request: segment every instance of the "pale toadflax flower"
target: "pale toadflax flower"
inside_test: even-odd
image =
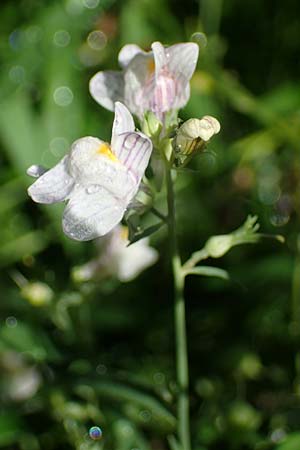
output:
[[[144,270],[155,263],[158,258],[158,252],[149,245],[149,238],[145,238],[128,246],[128,228],[118,224],[111,232],[104,237],[96,240],[95,243],[97,245],[99,254],[96,258],[83,265],[73,269],[73,277],[75,281],[82,282],[94,279],[102,279],[110,276],[114,276],[123,282],[128,282],[135,278]]]
[[[188,101],[190,94],[189,82],[195,70],[197,62],[199,49],[196,43],[181,43],[166,48],[159,42],[154,42],[151,47],[153,51],[145,52],[137,45],[131,44],[125,45],[120,51],[118,60],[123,72],[113,71],[98,72],[90,81],[90,92],[94,99],[102,106],[113,111],[115,101],[119,100],[126,104],[130,111],[141,119],[146,111],[151,111],[162,121],[166,112],[182,108]]]
[[[106,234],[120,222],[129,204],[137,192],[151,155],[152,143],[146,136],[139,132],[135,132],[135,127],[133,119],[127,108],[118,101],[115,106],[115,115],[112,132],[111,145],[95,137],[86,137],[79,139],[73,143],[70,151],[55,167],[43,173],[44,169],[39,166],[31,166],[27,173],[38,178],[28,189],[29,194],[35,202],[49,204],[68,200],[63,216],[63,229],[66,235],[76,240],[85,241],[93,239]]]

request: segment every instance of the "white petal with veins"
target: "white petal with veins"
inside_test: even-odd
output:
[[[134,132],[135,128],[135,126],[133,118],[129,111],[122,103],[116,101],[115,106],[115,114],[112,131],[112,133],[111,144],[113,149],[116,137],[122,133],[129,132]]]
[[[60,202],[66,199],[73,188],[74,184],[74,179],[69,175],[68,168],[69,156],[65,156],[58,164],[51,169],[46,172],[37,179],[28,189],[28,194],[35,202],[40,203],[49,204],[53,203]]]
[[[124,133],[118,136],[115,141],[115,146],[114,151],[116,155],[120,161],[128,170],[134,174],[137,183],[139,183],[149,162],[152,150],[152,144],[150,139],[146,136],[141,133],[133,132],[131,133]]]

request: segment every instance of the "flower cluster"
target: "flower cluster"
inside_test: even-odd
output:
[[[107,143],[96,137],[83,137],[73,143],[69,152],[56,166],[49,170],[39,166],[31,166],[26,173],[38,179],[28,188],[28,193],[35,202],[47,204],[66,201],[67,205],[64,211],[62,223],[65,234],[73,239],[83,241],[91,240],[105,235],[115,228],[122,220],[137,193],[152,153],[154,136],[149,127],[144,130],[148,136],[136,130],[132,113],[142,122],[153,115],[152,121],[159,123],[155,128],[157,135],[163,130],[166,136],[167,115],[176,119],[178,110],[187,104],[190,94],[190,80],[196,67],[198,56],[198,45],[194,43],[182,43],[167,47],[158,42],[154,42],[149,53],[132,44],[122,48],[119,54],[119,63],[123,70],[119,72],[113,71],[99,72],[90,80],[90,91],[95,100],[107,109],[115,111],[115,116],[113,124],[111,142]],[[219,131],[219,125],[216,119],[207,116],[179,128],[173,143],[174,152],[178,154],[178,149],[191,153],[200,141],[206,142],[211,136]],[[186,137],[192,126],[192,133]],[[166,153],[165,158],[172,160]]]

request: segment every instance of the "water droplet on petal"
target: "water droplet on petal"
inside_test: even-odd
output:
[[[95,184],[88,186],[86,190],[86,191],[88,194],[92,194],[98,192],[100,190],[100,186]]]
[[[134,133],[131,134],[125,138],[124,143],[124,147],[129,150],[132,150],[134,147],[137,141],[137,135]]]
[[[102,432],[101,428],[97,426],[94,426],[90,428],[89,433],[90,438],[94,440],[100,440],[102,437]]]
[[[47,170],[43,166],[37,165],[33,165],[29,167],[26,172],[29,176],[36,178],[37,178],[44,174]]]

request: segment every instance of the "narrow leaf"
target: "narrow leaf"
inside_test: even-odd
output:
[[[197,266],[199,267],[194,267],[186,270],[184,273],[186,275],[197,275],[220,278],[225,280],[229,280],[229,276],[228,272],[222,269],[216,267],[208,266]]]

